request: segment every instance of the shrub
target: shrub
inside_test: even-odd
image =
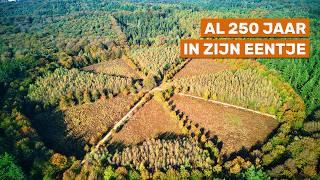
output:
[[[129,170],[128,176],[130,180],[140,180],[141,178],[139,173],[135,170]]]
[[[107,166],[106,169],[105,169],[103,174],[105,175],[102,177],[106,180],[113,179],[115,179],[118,175],[114,170],[112,167],[113,166]]]
[[[252,166],[243,173],[241,173],[241,175],[244,179],[251,180],[263,179],[266,180],[271,178],[267,175],[268,174],[260,169],[258,169],[254,166]]]

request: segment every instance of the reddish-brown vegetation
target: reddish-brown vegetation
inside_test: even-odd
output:
[[[152,99],[148,102],[135,114],[133,116],[123,128],[119,132],[114,134],[112,141],[115,142],[123,142],[126,144],[136,144],[146,139],[157,137],[159,135],[167,134],[178,135],[182,133],[178,126],[178,122],[171,118],[169,112],[164,109],[160,103]]]
[[[121,95],[105,100],[100,100],[94,103],[85,104],[69,108],[64,112],[65,116],[65,121],[68,125],[68,129],[70,133],[74,136],[83,137],[85,141],[91,144],[95,143],[101,135],[111,128],[114,123],[118,121],[129,111],[127,107],[128,107],[133,100],[134,96],[132,95]]]
[[[189,77],[197,75],[212,73],[214,73],[230,69],[232,68],[231,66],[225,63],[222,63],[216,60],[208,59],[192,59],[187,65],[176,74],[174,78]]]
[[[88,103],[67,108],[64,112],[58,111],[50,111],[39,114],[35,118],[37,128],[42,137],[45,139],[49,146],[54,148],[65,154],[74,154],[81,155],[85,144],[94,144],[101,136],[104,133],[113,126],[113,124],[119,120],[129,111],[128,108],[133,101],[134,95],[120,95],[106,100],[101,99],[93,103]]]
[[[206,101],[178,95],[174,95],[172,98],[178,109],[184,112],[189,117],[192,122],[197,123],[202,127],[210,131],[210,136],[212,137],[216,135],[223,143],[222,150],[222,154],[229,154],[233,152],[241,150],[242,147],[249,148],[254,145],[258,142],[263,142],[266,138],[278,124],[277,120],[269,117],[245,111],[230,107],[227,107],[210,102]]]

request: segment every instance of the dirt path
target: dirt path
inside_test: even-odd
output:
[[[226,106],[235,108],[251,112],[262,115],[274,118],[275,120],[276,118],[276,116],[266,113],[261,112],[239,106],[234,105],[218,101],[212,100],[208,100],[201,97],[190,95],[181,93],[177,93],[180,95],[194,98],[203,100],[211,102],[216,104],[220,104]]]
[[[118,121],[108,133],[99,141],[90,153],[91,154],[95,153],[98,149],[106,143],[111,138],[113,134],[118,128],[126,123],[126,121],[128,121],[130,117],[132,117],[134,111],[145,103],[143,98],[149,94],[153,93],[157,91],[162,91],[162,89],[158,86],[157,86],[146,93],[139,101],[135,106],[131,108],[131,109],[126,115],[122,117],[122,119]],[[82,161],[82,164],[86,162],[87,160],[85,157]]]
[[[106,143],[112,135],[113,133],[113,131],[111,130],[116,130],[121,126],[132,116],[134,111],[144,103],[146,102],[143,102],[145,96],[152,93],[156,91],[161,91],[162,89],[158,87],[156,87],[154,88],[145,94],[143,98],[141,98],[139,102],[133,107],[131,109],[122,119],[118,121],[108,133],[99,141],[95,147],[95,149],[99,149],[99,147]]]
[[[112,29],[116,32],[119,38],[120,47],[124,50],[123,57],[122,57],[125,62],[132,68],[135,69],[141,78],[145,78],[146,77],[144,73],[141,71],[141,67],[129,57],[128,53],[129,51],[129,46],[127,40],[127,38],[125,34],[122,30],[120,26],[118,25],[117,21],[112,14],[111,16],[110,14],[111,25]]]
[[[121,29],[121,28],[118,24],[116,19],[115,19],[113,15],[110,15],[111,24],[111,28],[116,32],[119,38],[119,42],[121,47],[127,52],[129,48],[127,41],[127,37],[126,36]]]
[[[112,129],[99,141],[95,147],[95,149],[99,149],[99,147],[107,142],[114,132],[115,131],[121,126],[132,116],[134,111],[140,106],[141,106],[143,102],[142,100],[143,98],[126,114],[126,115],[114,125]]]

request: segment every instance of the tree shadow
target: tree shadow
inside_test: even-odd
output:
[[[69,156],[74,156],[78,158],[82,158],[85,154],[84,148],[86,143],[83,138],[84,134],[80,135],[76,137],[68,134],[67,126],[64,120],[64,116],[63,112],[54,109],[50,109],[34,115],[31,119],[32,125],[37,131],[46,146],[52,149],[56,152]]]
[[[247,148],[243,146],[241,148],[239,151],[233,152],[232,153],[228,155],[226,154],[222,155],[222,159],[224,162],[227,161],[231,160],[239,156],[243,158],[248,158],[254,161],[257,156],[254,154],[249,153],[252,152],[255,150],[260,150],[263,146],[266,143],[273,137],[277,134],[278,130],[281,126],[281,124],[280,124],[274,129],[273,129],[271,133],[262,141],[257,141],[254,145],[249,148]]]
[[[249,149],[243,146],[242,146],[240,150],[232,153],[228,156],[223,157],[223,160],[227,160],[225,161],[231,160],[237,157],[237,156],[244,157],[242,158],[250,157],[250,153]]]
[[[124,141],[117,141],[115,142],[109,143],[107,147],[109,152],[109,153],[114,154],[118,149],[118,151],[122,151],[123,149],[127,147],[124,143]]]
[[[317,118],[316,115],[317,117],[316,112],[319,111],[320,111],[320,106],[318,106],[312,111],[313,112],[309,114],[306,119],[308,120],[312,120],[311,121],[316,119]]]
[[[111,154],[113,154],[117,151],[119,152],[124,150],[127,147],[138,146],[143,144],[143,143],[148,140],[146,139],[139,142],[140,143],[132,144],[128,145],[123,142],[125,141],[119,141],[109,142],[107,146],[108,150]],[[154,137],[153,139],[170,140],[174,140],[184,138],[189,136],[184,135],[180,135],[172,132],[163,132],[165,133],[161,133]]]
[[[250,149],[250,151],[256,150],[257,149],[261,149],[263,145],[269,141],[270,139],[276,135],[278,131],[281,126],[281,124],[277,124],[279,125],[270,132],[272,133],[269,133],[267,137],[262,141],[260,141],[260,140],[255,143]]]
[[[209,140],[213,142],[216,146],[218,149],[220,153],[221,151],[221,150],[223,146],[224,142],[223,144],[223,141],[219,140],[217,135],[215,135],[211,137],[210,136],[210,131],[208,131],[205,135],[211,138]]]
[[[165,133],[161,133],[156,136],[155,139],[169,140],[173,140],[185,137],[188,137],[185,135],[181,135],[171,132],[163,132]]]

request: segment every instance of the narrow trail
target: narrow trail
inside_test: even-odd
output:
[[[117,21],[113,15],[109,15],[111,22],[111,27],[117,34],[119,38],[119,44],[122,50],[124,50],[123,57],[122,57],[125,62],[132,68],[135,69],[141,78],[145,78],[146,77],[144,73],[141,70],[140,66],[133,61],[129,56],[128,54],[129,50],[129,45],[127,41],[127,38],[125,34],[122,30],[120,26],[119,26]]]
[[[134,111],[140,106],[143,104],[143,100],[146,95],[153,92],[154,91],[156,91],[159,86],[152,89],[145,93],[145,94],[130,110],[126,115],[122,117],[104,137],[98,142],[91,153],[92,153],[96,150],[100,148],[99,147],[105,144],[111,137],[114,131],[116,130],[121,126],[132,116]],[[118,34],[119,40],[120,45],[125,52],[124,53],[126,57],[129,49],[129,46],[127,42],[127,38],[123,31],[122,31],[120,26],[119,26],[117,21],[113,15],[110,15],[112,29]],[[138,71],[139,75],[140,73],[139,68],[138,66],[136,70]],[[132,62],[135,66],[137,65],[133,62]],[[129,59],[130,58],[126,58],[128,59],[131,61],[133,61]]]
[[[121,47],[127,52],[129,48],[129,46],[127,42],[127,38],[126,36],[121,29],[122,28],[118,25],[117,21],[113,15],[109,15],[111,22],[111,27],[117,34],[119,38],[119,42]]]
[[[276,119],[276,116],[266,113],[265,113],[258,111],[246,108],[239,106],[226,103],[214,100],[208,100],[204,98],[197,96],[195,96],[187,94],[182,93],[178,93],[178,95],[189,97],[202,100],[211,102],[217,104],[223,105],[228,107],[232,107],[234,108],[243,110],[251,112],[262,115],[270,117]]]
[[[112,134],[120,127],[126,123],[133,114],[136,109],[143,105],[143,101],[146,95],[152,93],[156,91],[162,91],[161,87],[162,83],[160,85],[146,92],[144,96],[137,102],[135,106],[131,108],[129,112],[119,120],[105,136],[96,144],[90,153],[91,154],[95,153],[95,152],[109,140],[112,138]],[[144,78],[146,77],[141,71],[139,66],[133,62],[134,61],[127,56],[129,50],[129,46],[127,42],[126,36],[121,29],[121,28],[118,24],[116,19],[111,14],[110,16],[112,29],[118,34],[120,46],[124,51],[124,55],[125,61],[130,67],[130,63],[134,66],[136,67],[134,68],[140,76],[140,77]],[[82,164],[88,160],[85,158],[82,160]],[[131,62],[126,62],[129,61]]]
[[[157,88],[157,87],[145,93],[145,95],[132,107],[128,113],[127,113],[116,123],[114,125],[108,132],[93,148],[88,154],[93,154],[111,138],[113,133],[121,126],[126,123],[133,114],[134,111],[138,108],[144,103],[143,100],[145,96],[149,93],[153,92],[153,90]],[[109,15],[109,17],[111,21],[111,25],[112,29],[116,32],[119,38],[119,44],[120,46],[124,51],[125,62],[130,66],[130,63],[137,68],[134,68],[141,77],[145,77],[141,75],[141,71],[139,71],[139,67],[130,59],[126,56],[129,50],[129,46],[127,42],[127,38],[126,36],[121,29],[122,28],[118,25],[117,21],[113,15]],[[82,159],[81,164],[83,164],[88,160],[86,155],[83,160]],[[131,61],[129,62],[126,61]]]
[[[146,93],[139,101],[140,102],[137,102],[135,106],[131,108],[131,109],[126,115],[122,117],[122,119],[118,121],[108,133],[99,141],[95,147],[95,149],[97,149],[101,146],[105,144],[109,139],[112,136],[113,132],[112,130],[116,130],[121,126],[132,116],[134,111],[146,102],[143,102],[144,97],[148,95],[146,94],[150,94],[156,91],[161,91],[163,90],[159,87],[156,87]]]
[[[146,96],[157,91],[161,91],[164,89],[160,88],[161,85],[158,86],[152,89],[145,93],[145,95],[137,102],[135,106],[131,108],[129,112],[125,115],[114,125],[112,129],[110,129],[108,133],[97,143],[89,154],[92,154],[96,152],[102,146],[106,144],[106,142],[112,138],[113,133],[120,127],[126,123],[132,116],[134,113],[134,111],[145,103],[144,100],[145,96]],[[82,161],[81,164],[85,163],[87,160],[86,156]]]
[[[120,127],[126,123],[132,116],[135,110],[147,102],[144,102],[145,96],[148,96],[146,95],[151,94],[157,91],[162,91],[163,89],[161,88],[162,84],[161,82],[161,84],[146,92],[142,98],[131,108],[129,112],[120,119],[109,131],[94,147],[89,154],[92,154],[96,152],[102,146],[106,144],[106,142],[112,138],[113,133]],[[82,161],[81,164],[85,163],[87,160],[86,156]]]
[[[96,144],[95,149],[99,149],[99,147],[105,144],[111,137],[113,133],[113,129],[115,131],[121,126],[131,117],[133,113],[138,107],[142,105],[143,102],[142,101],[143,97],[137,104],[136,102],[136,105],[132,108],[131,109],[126,115],[121,118],[123,119],[120,119],[106,135]]]

